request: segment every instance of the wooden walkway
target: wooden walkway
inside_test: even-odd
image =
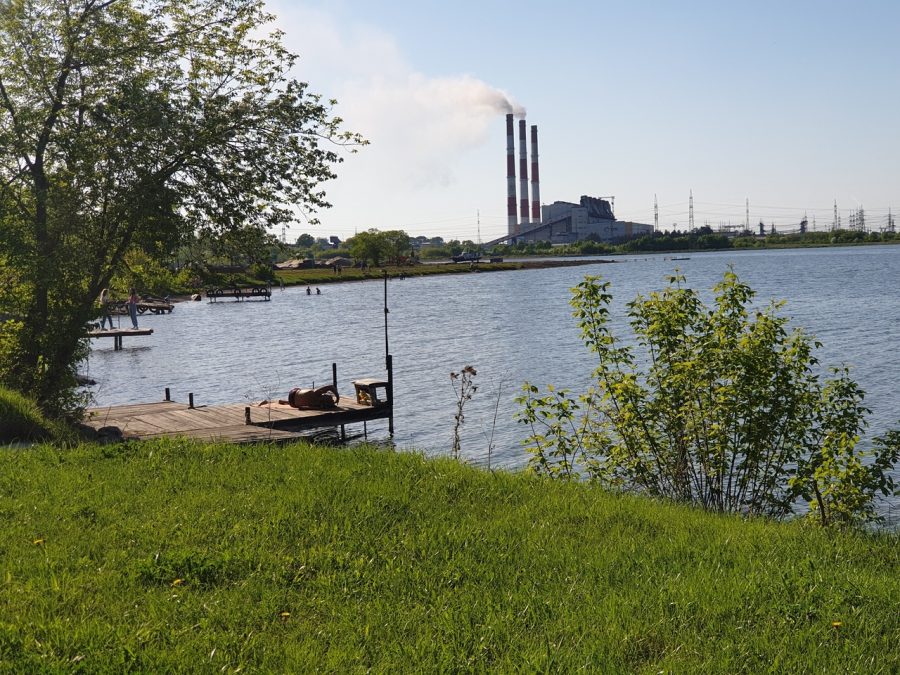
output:
[[[254,404],[229,404],[192,407],[188,404],[168,401],[87,409],[83,424],[96,430],[106,427],[115,427],[120,430],[124,439],[138,440],[177,436],[212,442],[246,443],[296,440],[302,437],[301,432],[323,427],[342,427],[346,425],[380,419],[388,419],[392,413],[392,405],[373,406],[358,404],[355,398],[341,396],[336,408],[325,410],[301,410],[275,402],[265,402]]]

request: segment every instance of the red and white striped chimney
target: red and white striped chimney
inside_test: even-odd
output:
[[[508,235],[511,236],[518,234],[518,224],[516,202],[515,169],[514,132],[514,119],[513,114],[506,114],[507,138],[507,181],[508,203]]]
[[[541,206],[539,190],[538,142],[537,125],[531,125],[531,201],[532,214],[531,218],[533,223],[540,223],[542,219],[541,212]]]
[[[519,168],[520,200],[520,221],[522,225],[529,225],[528,177],[527,143],[526,130],[526,123],[525,119],[519,119],[520,168]]]

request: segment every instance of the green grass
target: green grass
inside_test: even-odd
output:
[[[82,447],[65,451],[44,445],[29,451],[2,451],[0,478],[0,671],[119,672],[304,672],[517,671],[690,672],[896,672],[900,665],[900,547],[896,536],[825,532],[810,527],[722,517],[642,499],[609,495],[585,485],[554,483],[519,474],[491,473],[443,460],[373,449],[328,449],[301,445],[245,447],[203,445],[171,440],[148,443]]]
[[[45,418],[35,402],[14,391],[0,387],[0,443],[25,442],[43,440],[53,438],[59,438],[65,434],[65,429],[62,424]]]

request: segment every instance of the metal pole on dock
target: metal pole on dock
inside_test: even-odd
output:
[[[393,371],[392,356],[389,351],[388,328],[388,316],[389,312],[387,299],[388,279],[388,274],[386,270],[384,272],[384,318],[386,367],[388,383],[387,388],[387,396],[390,407],[389,422],[389,433],[392,437],[394,433],[393,416]]]
[[[393,405],[394,401],[393,394],[393,370],[392,355],[388,354],[386,358],[386,362],[388,379],[387,392],[388,404],[390,408],[388,420],[389,420],[389,433],[392,437],[394,433],[393,414]]]
[[[389,313],[387,297],[388,283],[388,274],[386,270],[384,272],[384,319],[385,341],[385,349],[386,359],[389,358],[388,326],[388,313]]]

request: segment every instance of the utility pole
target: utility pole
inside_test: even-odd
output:
[[[837,203],[835,198],[834,203],[834,210],[832,226],[832,231],[839,229],[838,212]]]

